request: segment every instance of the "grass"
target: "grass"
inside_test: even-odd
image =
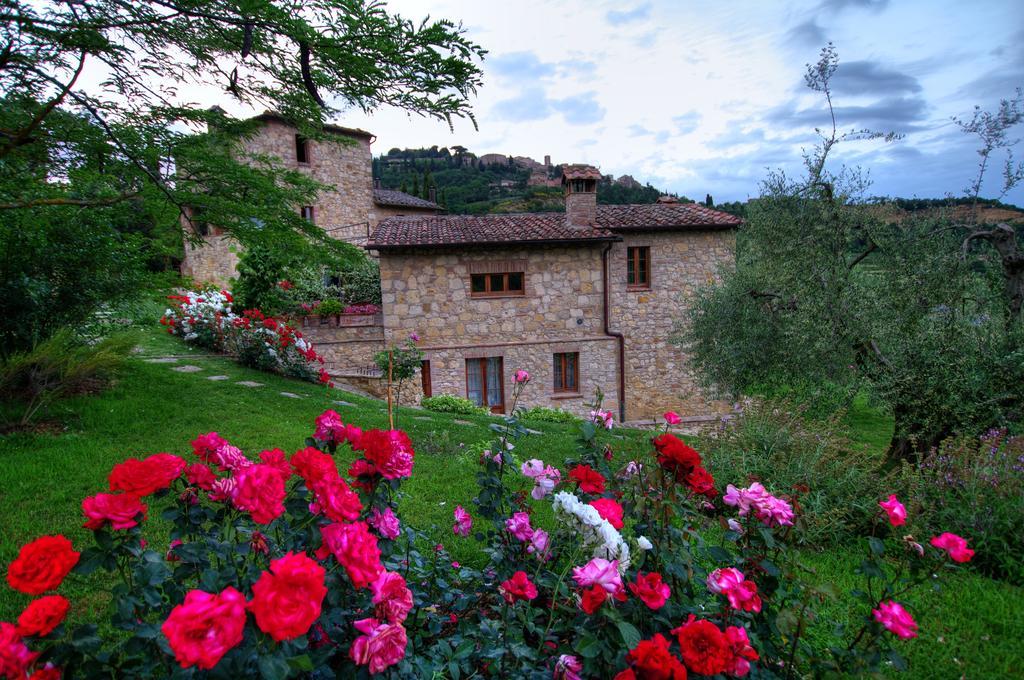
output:
[[[7,565],[22,544],[44,533],[64,533],[80,548],[90,544],[89,532],[81,528],[80,499],[104,489],[111,466],[125,459],[164,451],[186,456],[191,450],[189,441],[200,433],[214,430],[250,454],[275,446],[293,452],[312,431],[314,417],[327,408],[335,408],[344,420],[366,428],[387,426],[387,415],[379,401],[246,369],[224,358],[203,356],[164,334],[152,332],[141,337],[142,356],[185,355],[176,365],[192,364],[204,370],[189,375],[171,370],[173,365],[145,363],[140,356],[127,362],[124,374],[111,389],[99,395],[78,397],[60,403],[50,415],[64,427],[41,434],[20,433],[0,438],[0,501],[6,513],[0,534],[0,564]],[[1024,590],[963,571],[945,580],[941,592],[910,600],[922,629],[920,639],[904,644],[914,677],[1008,677],[1024,666],[1024,649],[1018,642],[1024,635]],[[426,529],[461,562],[478,559],[474,541],[453,537],[450,530],[455,504],[469,507],[475,492],[476,454],[491,439],[490,416],[451,415],[401,407],[397,425],[408,431],[418,449],[414,476],[403,485],[402,518]],[[576,450],[572,425],[532,421],[528,426],[543,433],[519,440],[516,452],[521,459],[536,457],[560,466]],[[852,569],[859,561],[859,547],[802,555],[818,577],[848,591],[858,585]],[[86,581],[75,577],[61,590],[74,601],[76,618],[92,618],[110,581],[99,577]],[[884,446],[891,432],[891,422],[859,403],[848,415],[859,440],[875,447]],[[613,442],[620,457],[642,450],[649,432],[621,430]],[[0,620],[13,620],[29,598],[0,586]],[[154,545],[166,544],[166,529],[159,519],[160,503],[151,504],[146,538]],[[845,621],[852,617],[849,602],[831,604],[821,612],[825,619]],[[234,384],[245,379],[262,383],[264,387],[250,388]],[[210,375],[227,375],[229,380],[209,381]],[[299,399],[282,396],[281,391],[305,396]]]

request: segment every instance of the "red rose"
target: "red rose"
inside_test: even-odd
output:
[[[187,594],[183,603],[173,608],[161,629],[179,664],[185,669],[197,664],[200,669],[208,670],[214,667],[227,652],[242,641],[246,619],[246,604],[244,596],[234,588],[228,587],[219,594],[212,594],[199,590],[192,590]]]
[[[681,649],[681,657],[688,668],[695,673],[712,676],[723,672],[732,662],[732,652],[727,639],[719,628],[708,620],[697,620],[692,613],[686,623],[672,630],[672,634],[676,635]]]
[[[184,473],[189,484],[193,485],[208,491],[212,489],[214,483],[217,479],[216,475],[207,465],[200,463],[195,463],[186,467]]]
[[[627,654],[626,659],[632,666],[633,676],[641,680],[686,680],[687,676],[686,668],[669,651],[670,643],[662,634],[656,634],[649,640],[642,640]]]
[[[48,595],[30,602],[18,619],[17,628],[18,634],[22,636],[37,636],[42,637],[47,635],[63,622],[70,608],[70,603],[66,598],[60,595]]]
[[[599,515],[608,522],[616,529],[622,529],[624,525],[623,520],[623,509],[621,505],[613,499],[607,498],[601,498],[588,503],[597,510]]]
[[[741,627],[731,626],[725,630],[725,637],[730,646],[732,658],[725,672],[736,677],[743,677],[750,671],[750,661],[757,661],[760,657],[750,644],[746,629]]]
[[[191,442],[194,454],[203,461],[210,462],[214,460],[216,451],[222,446],[229,443],[215,432],[210,432],[199,436]]]
[[[331,553],[345,568],[355,588],[367,588],[384,570],[380,560],[380,552],[376,538],[369,530],[368,526],[364,521],[351,524],[335,523],[320,528],[324,545],[317,551],[317,558],[322,559]]]
[[[256,464],[242,469],[236,473],[236,486],[231,500],[237,509],[250,513],[252,520],[260,524],[268,524],[285,512],[283,502],[287,492],[281,475],[274,467],[264,464]]]
[[[294,472],[286,457],[286,454],[279,447],[274,449],[262,451],[259,455],[261,462],[275,468],[282,475],[282,479],[287,482],[294,473]]]
[[[111,491],[122,491],[140,496],[146,496],[169,487],[173,481],[181,475],[187,463],[180,457],[166,453],[159,453],[142,460],[131,458],[114,466],[108,478]]]
[[[671,591],[668,585],[664,583],[660,574],[656,572],[645,574],[638,572],[636,581],[628,584],[629,589],[652,610],[660,609],[671,595]]]
[[[307,488],[311,489],[321,480],[327,478],[336,478],[340,476],[333,458],[313,447],[309,447],[295,452],[290,461],[291,465],[306,484]]]
[[[325,585],[325,569],[304,554],[288,552],[285,556],[271,561],[269,571],[264,571],[252,587],[253,598],[246,607],[253,613],[257,627],[278,642],[295,638],[307,633],[321,613],[322,602],[327,592]]]
[[[713,477],[704,467],[697,466],[684,478],[685,484],[696,494],[704,495],[708,498],[713,498],[718,494]]]
[[[607,592],[601,585],[596,585],[583,591],[581,602],[581,608],[586,614],[591,615],[604,603],[608,596]]]
[[[12,679],[25,678],[28,668],[38,657],[38,653],[31,652],[25,644],[15,626],[7,622],[0,622],[0,677]]]
[[[82,500],[82,508],[87,520],[83,527],[93,530],[102,529],[108,522],[114,530],[128,529],[137,526],[138,522],[137,517],[141,512],[143,521],[146,517],[147,507],[136,494],[110,494],[100,493]]]
[[[316,514],[321,513],[335,522],[357,520],[362,512],[362,504],[357,494],[351,490],[346,482],[341,477],[323,479],[313,487],[316,502],[309,509]]]
[[[61,535],[41,537],[23,546],[15,560],[10,564],[7,575],[8,584],[15,590],[32,595],[38,595],[58,587],[78,561],[80,553],[73,550],[71,541]]]
[[[657,458],[660,465],[675,476],[677,480],[685,478],[693,469],[701,465],[701,458],[698,452],[670,433],[664,433],[651,440],[657,452]]]
[[[393,479],[411,476],[414,459],[414,452],[411,440],[404,432],[397,430],[386,431],[374,429],[362,433],[353,445],[354,450],[363,452],[364,456],[373,466],[376,473],[387,479]]]
[[[405,580],[400,574],[393,572],[382,572],[370,586],[373,596],[372,601],[376,606],[375,613],[378,619],[384,620],[392,624],[404,622],[413,606],[413,596],[407,585]]]
[[[48,662],[44,667],[36,669],[29,678],[29,680],[61,680],[61,670]]]
[[[614,676],[613,680],[636,680],[637,678],[634,672],[631,668],[626,668]]]
[[[569,471],[569,477],[577,483],[583,492],[593,494],[599,494],[604,492],[605,486],[605,479],[601,474],[588,465],[577,465]]]
[[[518,600],[531,600],[537,597],[538,593],[536,586],[530,581],[527,575],[524,571],[517,571],[511,578],[503,582],[499,587],[499,591],[507,603],[511,604]]]

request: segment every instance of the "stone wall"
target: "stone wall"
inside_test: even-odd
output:
[[[304,325],[300,328],[304,337],[312,343],[317,351],[325,360],[325,367],[328,371],[346,375],[366,375],[372,373],[374,355],[384,348],[384,327],[379,321],[375,324],[355,326]]]
[[[721,231],[655,232],[623,234],[624,241],[615,244],[609,256],[612,329],[622,331],[626,337],[626,387],[628,419],[645,419],[659,416],[668,409],[690,416],[728,412],[728,404],[708,400],[697,387],[697,381],[684,352],[670,342],[675,323],[682,318],[685,307],[699,288],[718,279],[720,268],[734,266],[735,231]],[[649,290],[626,290],[627,247],[649,246],[651,254],[651,284]]]
[[[314,221],[333,237],[361,246],[366,243],[368,230],[377,223],[372,221],[375,207],[372,198],[372,161],[369,138],[360,136],[346,137],[335,135],[339,141],[308,141],[309,163],[299,164],[296,159],[295,128],[272,118],[264,122],[261,131],[246,142],[245,149],[250,153],[276,157],[282,167],[304,173],[317,181],[335,188],[321,193],[314,204]],[[224,287],[236,273],[240,246],[233,244],[233,251],[220,235],[205,238],[206,245],[198,248],[187,245],[181,271],[201,283],[212,282]]]
[[[539,247],[502,250],[424,251],[417,253],[385,253],[380,257],[386,343],[402,342],[415,332],[430,364],[432,393],[466,396],[466,358],[502,357],[506,405],[510,401],[515,371],[525,368],[534,378],[523,399],[526,406],[544,405],[584,414],[596,387],[606,394],[606,406],[617,408],[616,340],[604,335],[600,245],[585,245],[577,247]],[[470,274],[510,272],[525,272],[524,295],[481,298],[470,297]],[[553,353],[579,352],[580,392],[571,394],[553,393]],[[415,400],[422,394],[417,380]]]

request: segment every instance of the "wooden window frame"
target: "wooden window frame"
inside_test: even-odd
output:
[[[628,290],[651,290],[652,275],[651,250],[650,246],[631,246],[627,248],[627,272],[626,281]],[[646,274],[646,280],[642,282],[638,282],[638,274],[642,272]],[[630,280],[629,268],[631,264],[633,268],[633,283]],[[640,266],[642,261],[646,265],[645,270]]]
[[[553,361],[558,361],[560,373],[554,372],[552,387],[555,394],[580,394],[579,369],[579,351],[575,352],[559,352],[553,353]],[[568,362],[566,358],[570,355],[575,355],[575,360],[573,363],[573,383],[574,387],[567,387],[568,382],[566,379],[568,375],[567,366]],[[561,387],[558,387],[556,378],[561,377]]]
[[[432,397],[432,381],[430,364],[430,360],[423,360],[421,363],[421,385],[424,398],[425,397]],[[468,376],[467,378],[467,387],[468,385]]]
[[[525,295],[526,276],[524,271],[513,272],[471,273],[469,289],[471,298],[505,297],[521,297]],[[509,290],[510,277],[514,274],[519,274],[521,278],[522,287],[515,290]],[[503,289],[499,291],[491,291],[491,281],[493,276],[501,276],[503,281]],[[479,276],[484,277],[485,291],[473,291],[473,279]]]
[[[307,166],[311,164],[311,147],[308,139],[300,134],[296,133],[294,137],[295,149],[295,155],[296,163],[301,166]],[[304,159],[299,157],[304,155]]]
[[[481,356],[477,357],[465,357],[465,390],[466,398],[469,399],[470,392],[469,388],[470,364],[471,361],[478,361],[481,368],[481,386],[484,399],[484,407],[489,408],[491,413],[500,414],[505,413],[504,357],[500,356],[495,357],[491,356]],[[499,365],[499,388],[501,399],[501,403],[496,405],[487,405],[487,377],[488,361],[494,358],[498,359]]]

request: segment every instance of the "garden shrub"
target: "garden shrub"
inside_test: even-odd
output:
[[[229,292],[212,290],[207,292],[188,291],[181,295],[168,296],[174,305],[167,309],[160,323],[166,326],[169,333],[179,336],[186,342],[214,351],[234,355],[241,364],[255,368],[305,380],[330,384],[330,377],[322,367],[324,360],[298,330],[284,320],[269,316],[256,309],[249,309],[239,316],[232,311],[233,299]]]
[[[289,269],[295,264],[292,258],[278,250],[254,244],[245,249],[240,256],[237,269],[238,276],[233,286],[234,297],[240,310],[259,309],[270,315],[280,314],[289,311],[290,304],[287,285],[281,286],[282,282],[287,281]]]
[[[905,539],[872,537],[859,571],[866,583],[854,594],[863,615],[830,646],[807,634],[819,604],[835,595],[834,588],[810,585],[790,546],[798,540],[800,507],[758,483],[721,492],[699,453],[666,431],[657,434],[645,456],[613,469],[599,403],[593,420],[580,422],[578,455],[561,470],[536,459],[513,465],[514,441],[528,433],[512,415],[495,425],[495,440],[479,457],[475,499],[453,499],[453,541],[478,541],[486,561],[480,569],[453,562],[447,551],[399,517],[403,481],[412,476],[417,455],[404,431],[362,430],[329,410],[317,417],[312,435],[291,457],[279,449],[263,450],[255,461],[213,431],[196,437],[189,460],[166,452],[118,463],[109,474],[109,490],[84,498],[81,508],[95,545],[76,547],[64,536],[46,535],[23,546],[7,570],[8,586],[35,597],[15,624],[0,622],[0,659],[7,677],[43,672],[71,677],[192,677],[197,669],[216,677],[408,677],[681,678],[691,675],[765,678],[890,673],[906,667],[898,648],[918,633],[911,613],[895,600],[974,554],[961,538],[946,532],[926,546]],[[63,582],[101,569],[116,581],[103,625],[62,626],[70,603],[59,591]],[[167,545],[142,541],[148,509],[158,503],[170,527]],[[912,529],[915,518],[892,496],[877,511],[877,520]],[[703,541],[700,531],[720,523],[728,527],[712,545]],[[533,520],[550,506],[555,521],[549,533]],[[529,379],[525,377],[512,390],[512,412]],[[334,456],[352,461],[344,478]]]
[[[437,396],[425,397],[421,400],[421,406],[426,409],[437,412],[465,415],[486,415],[490,413],[487,408],[478,406],[468,399],[454,395],[435,395]]]
[[[522,411],[520,416],[523,420],[562,423],[574,423],[579,421],[580,417],[568,411],[561,409],[556,409],[540,406],[536,406]]]
[[[991,430],[978,438],[948,438],[916,464],[904,463],[902,477],[908,504],[919,514],[921,523],[930,530],[941,528],[968,537],[977,546],[979,557],[973,564],[981,571],[1016,584],[1024,584],[1024,534],[1021,530],[1021,522],[1024,517],[1024,436],[1010,436],[1006,430]]]
[[[320,302],[314,307],[313,312],[322,316],[334,316],[342,313],[343,307],[339,299],[327,299]]]
[[[70,329],[64,328],[29,350],[15,353],[0,362],[0,400],[16,405],[12,410],[4,409],[3,428],[14,424],[25,426],[38,414],[59,398],[87,389],[104,386],[119,370],[134,343],[134,336],[126,333],[113,335],[93,343],[86,343]]]
[[[883,483],[879,471],[880,460],[865,448],[848,441],[840,412],[827,419],[807,416],[802,406],[788,400],[770,401],[748,400],[734,419],[699,437],[699,446],[716,470],[718,478],[737,484],[770,479],[775,487],[796,495],[805,525],[801,540],[817,545],[843,541],[861,533],[869,524],[877,509],[871,499],[881,493]]]

